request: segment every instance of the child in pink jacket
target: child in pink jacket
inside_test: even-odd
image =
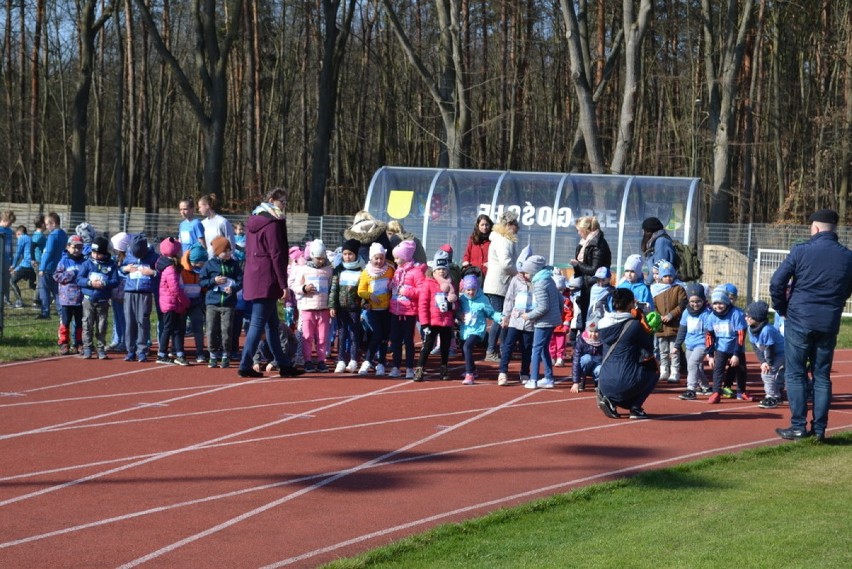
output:
[[[180,260],[182,248],[180,242],[174,238],[170,237],[163,240],[160,245],[160,257],[157,262],[156,269],[160,276],[158,304],[163,315],[163,324],[161,333],[158,339],[158,351],[156,363],[161,364],[174,364],[184,366],[189,365],[184,355],[185,316],[190,304],[189,299],[182,287],[181,278],[182,269]],[[169,348],[169,343],[172,339],[174,342],[175,360],[168,358]]]
[[[449,267],[449,254],[440,248],[433,257],[433,266],[431,275],[427,274],[420,286],[418,301],[418,311],[423,341],[417,367],[414,372],[413,381],[423,381],[424,367],[427,359],[434,345],[436,338],[440,337],[440,354],[441,358],[440,379],[449,381],[448,361],[453,328],[455,308],[459,298],[450,278]]]
[[[322,240],[316,239],[309,244],[308,250],[309,258],[296,274],[293,288],[296,296],[301,319],[302,341],[302,350],[305,372],[318,372],[325,373],[329,371],[325,361],[329,346],[330,316],[329,294],[333,269],[328,261],[325,244]],[[316,352],[316,360],[312,359],[314,348]]]
[[[402,349],[405,348],[406,356],[406,379],[414,379],[414,335],[418,312],[418,293],[421,282],[424,281],[426,265],[417,263],[413,259],[416,246],[415,242],[410,240],[401,241],[394,249],[392,253],[397,265],[391,284],[391,296],[389,309],[391,314],[390,340],[392,355],[392,368],[390,372],[390,377],[401,377],[400,367],[402,362]]]

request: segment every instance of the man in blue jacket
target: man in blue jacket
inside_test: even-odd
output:
[[[50,318],[50,304],[51,298],[56,299],[58,292],[58,283],[54,280],[53,276],[67,243],[68,237],[66,233],[60,226],[60,216],[54,212],[50,212],[45,219],[46,227],[49,232],[45,242],[45,246],[39,264],[39,278],[41,285],[41,314],[37,317],[44,319]]]
[[[791,417],[791,427],[775,429],[778,435],[785,439],[796,440],[812,436],[821,441],[825,436],[831,397],[830,371],[844,304],[852,293],[852,251],[839,243],[836,229],[839,219],[838,213],[828,208],[815,212],[810,218],[811,239],[792,248],[788,256],[774,274],[770,283],[770,293],[774,309],[785,318],[786,381]],[[813,369],[814,391],[812,429],[807,430],[807,389],[808,361]]]

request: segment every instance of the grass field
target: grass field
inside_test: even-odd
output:
[[[644,473],[629,479],[591,486],[459,524],[446,525],[352,559],[340,560],[326,566],[333,569],[352,568],[498,567],[527,568],[555,567],[634,568],[803,567],[844,568],[852,566],[852,550],[848,545],[852,525],[847,506],[852,502],[852,432],[832,437],[822,444],[811,441],[787,444],[716,457],[663,470]]]

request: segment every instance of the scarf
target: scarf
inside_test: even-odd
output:
[[[379,267],[375,267],[371,262],[365,267],[369,275],[374,278],[378,278],[382,276],[386,271],[388,267],[387,261]]]
[[[285,215],[281,209],[274,205],[268,202],[261,202],[252,212],[253,215],[258,215],[266,213],[276,219],[283,219]]]
[[[578,254],[577,258],[581,263],[588,264],[587,260],[585,258],[585,254],[587,246],[592,242],[595,241],[600,234],[600,230],[596,230],[591,232],[587,235],[586,239],[581,240],[581,248]]]
[[[453,288],[451,280],[448,278],[446,279],[440,276],[435,272],[433,271],[432,275],[435,280],[438,284],[441,291],[447,295],[448,302],[455,302],[459,299]]]

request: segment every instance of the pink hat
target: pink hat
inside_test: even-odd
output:
[[[405,262],[410,262],[413,258],[416,246],[414,242],[410,240],[404,240],[397,245],[393,250],[392,253],[395,258]]]
[[[303,256],[302,251],[299,247],[294,245],[289,248],[288,254],[290,259],[295,261]]]
[[[181,245],[179,241],[172,237],[168,237],[160,243],[160,254],[169,257],[180,257],[182,249]]]

